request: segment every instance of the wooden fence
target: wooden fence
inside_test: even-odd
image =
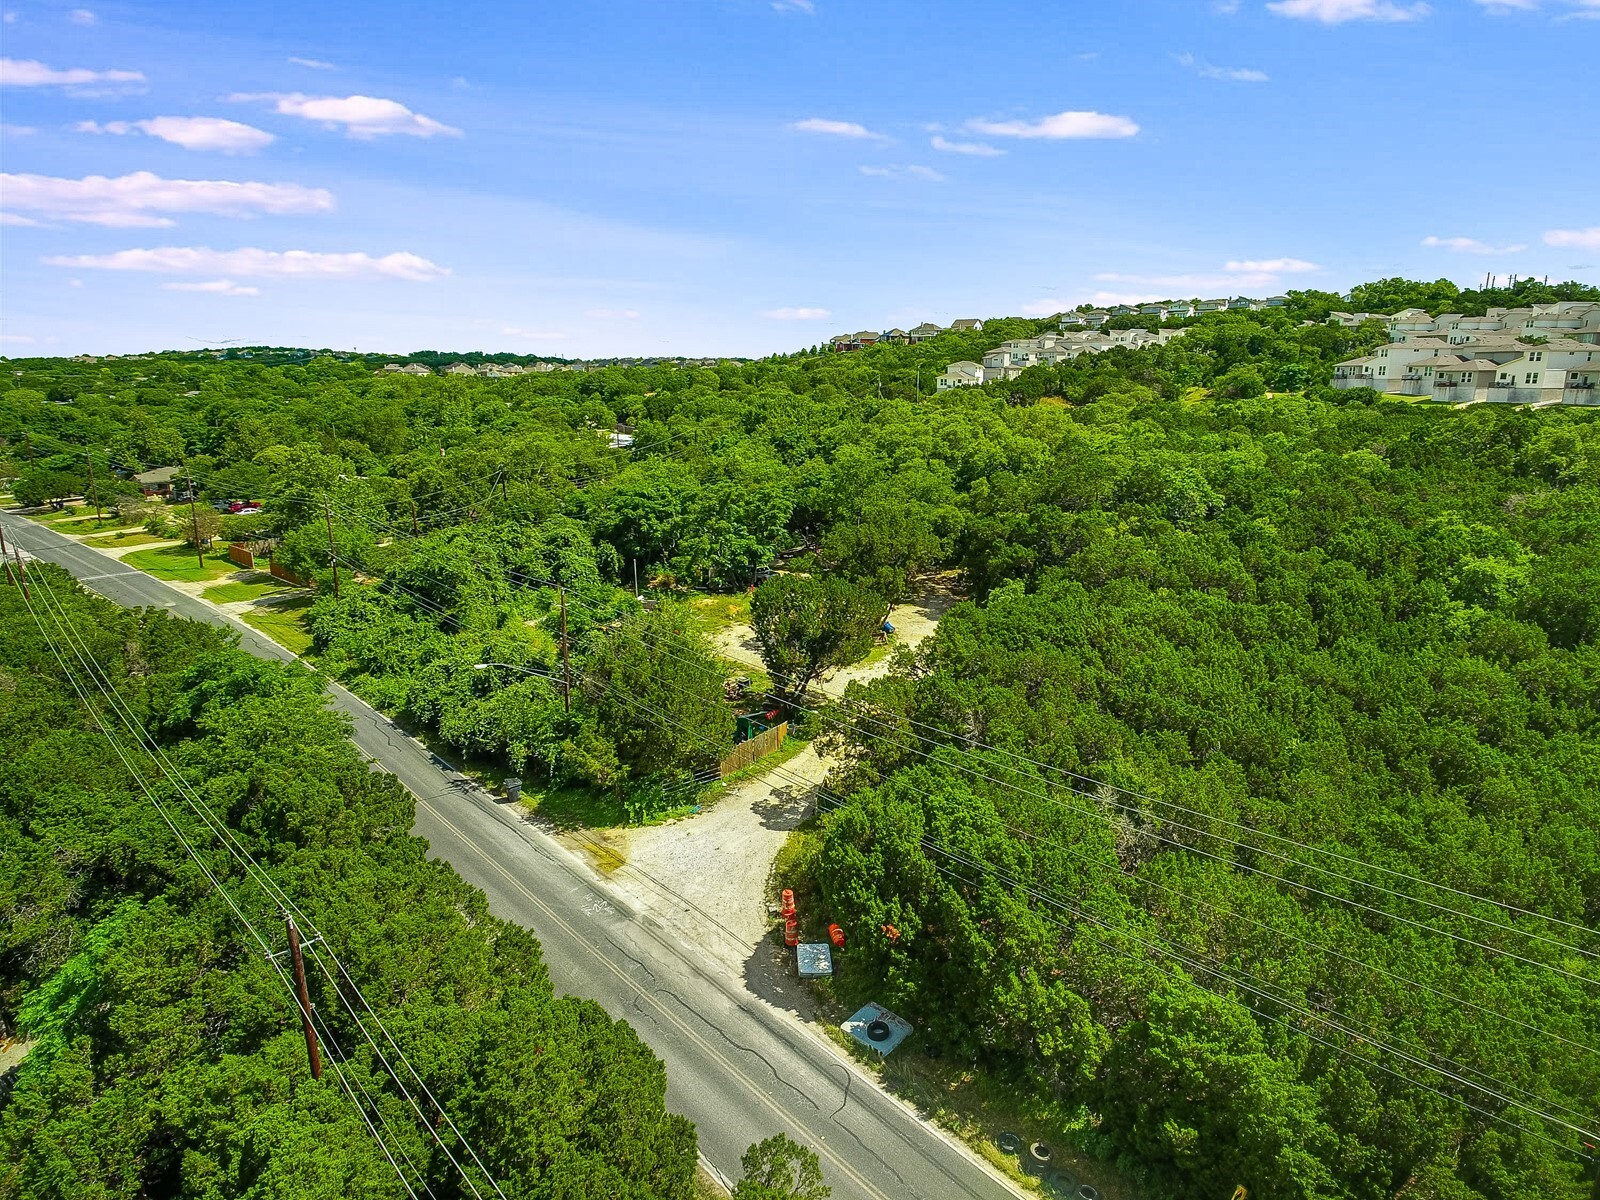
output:
[[[720,763],[720,776],[724,778],[750,765],[762,757],[779,749],[784,743],[787,733],[787,722],[782,722],[749,739],[735,747]]]
[[[273,576],[298,587],[310,588],[315,586],[313,581],[304,579],[273,561],[269,563],[269,573]]]
[[[255,569],[255,556],[247,546],[242,543],[231,543],[228,548],[228,557],[234,564],[247,569]]]

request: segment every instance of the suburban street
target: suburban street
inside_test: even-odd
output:
[[[916,1118],[905,1105],[883,1093],[837,1049],[781,1006],[781,993],[764,999],[650,915],[640,912],[569,850],[504,806],[350,692],[330,682],[331,703],[352,718],[355,743],[378,767],[396,776],[417,798],[415,833],[427,840],[433,853],[486,892],[494,912],[531,929],[539,936],[556,990],[594,998],[615,1017],[626,1019],[667,1065],[669,1107],[696,1122],[703,1157],[725,1181],[738,1178],[740,1156],[750,1143],[782,1131],[817,1149],[835,1198],[881,1200],[1012,1197],[1023,1194],[958,1144]],[[245,650],[262,658],[289,661],[295,656],[264,635],[171,586],[28,520],[0,514],[8,545],[62,566],[90,588],[122,606],[151,606],[233,629]]]

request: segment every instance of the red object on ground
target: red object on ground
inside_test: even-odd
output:
[[[900,932],[897,927],[892,924],[885,924],[881,927],[890,942],[898,942],[900,936]]]
[[[845,936],[844,932],[838,924],[831,924],[827,927],[830,940],[834,947],[842,949],[845,945]]]
[[[786,918],[793,917],[796,912],[793,889],[783,889],[781,893],[781,901],[780,912]]]
[[[789,917],[785,923],[785,944],[790,947],[797,946],[799,941],[798,925],[797,920],[793,917]]]

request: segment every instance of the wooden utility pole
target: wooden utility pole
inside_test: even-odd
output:
[[[331,512],[329,503],[325,497],[324,509],[330,559],[333,571],[334,594],[337,600],[340,595],[340,584],[338,560],[335,549],[331,525]]]
[[[562,687],[565,713],[570,714],[570,687],[571,679],[564,588],[557,588],[560,604],[560,631],[563,672]]]
[[[13,546],[13,551],[24,597],[26,603],[31,603],[31,596],[28,584],[25,566],[20,556],[20,550]]]
[[[0,563],[4,564],[8,583],[12,586],[17,586],[17,579],[12,569],[5,541],[3,526],[0,526]]]
[[[199,565],[203,573],[205,567],[205,563],[201,546],[201,538],[197,518],[194,488],[192,474],[186,474],[186,483],[188,492],[191,517],[191,533],[193,537]]]
[[[320,1079],[322,1071],[319,1046],[313,1025],[305,972],[298,931],[291,917],[285,917],[292,967],[298,1002],[301,1014],[311,1074],[314,1079]]]
[[[88,480],[92,497],[96,510],[97,525],[101,523],[101,510],[93,469],[91,452],[86,451],[85,455],[88,474]]]
[[[30,468],[34,465],[34,453],[31,441],[31,435],[25,430],[24,434]]]

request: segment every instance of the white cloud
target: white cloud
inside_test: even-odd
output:
[[[1504,15],[1515,12],[1529,12],[1542,11],[1545,5],[1544,0],[1476,0],[1493,15]],[[1600,0],[1554,0],[1554,4],[1568,9],[1556,20],[1583,19],[1600,19]]]
[[[0,336],[0,343],[20,345],[30,345],[36,343],[36,338],[30,335],[23,335],[5,334]]]
[[[223,295],[228,296],[257,296],[261,293],[258,287],[242,285],[228,279],[218,279],[199,282],[169,282],[162,285],[165,290]]]
[[[1321,270],[1317,265],[1303,260],[1285,257],[1271,260],[1235,260],[1226,262],[1221,272],[1146,276],[1117,273],[1099,273],[1094,278],[1100,282],[1131,284],[1146,288],[1167,289],[1159,293],[1142,291],[1134,294],[1139,302],[1171,298],[1181,295],[1210,291],[1227,292],[1237,287],[1270,288],[1280,285],[1282,275]],[[1095,303],[1135,303],[1123,293],[1109,299],[1102,299],[1107,293],[1101,293],[1094,298]]]
[[[973,119],[966,122],[966,128],[985,135],[1034,139],[1072,139],[1123,138],[1135,136],[1141,127],[1127,117],[1104,114],[1093,111],[1066,111],[1033,121],[1018,120],[996,121]]]
[[[870,130],[858,123],[820,118],[809,118],[791,123],[790,128],[797,131],[822,134],[860,140],[887,140],[885,136]]]
[[[912,178],[932,182],[943,182],[947,177],[930,167],[915,164],[907,165],[892,164],[885,166],[863,165],[857,169],[864,175],[881,178],[898,179]]]
[[[1189,53],[1176,56],[1176,60],[1180,65],[1192,70],[1203,78],[1233,82],[1268,82],[1270,78],[1265,72],[1253,68],[1221,67],[1213,65]]]
[[[343,97],[314,97],[299,93],[239,93],[228,96],[227,100],[245,102],[265,100],[272,102],[277,113],[319,122],[330,128],[343,127],[348,137],[365,140],[380,136],[399,134],[427,138],[437,136],[462,136],[462,131],[415,112],[395,100],[358,95]]]
[[[1433,248],[1444,248],[1460,252],[1487,255],[1516,253],[1528,248],[1525,244],[1515,244],[1497,247],[1473,238],[1460,236],[1443,238],[1431,235],[1422,239],[1421,246]]]
[[[1545,244],[1555,247],[1566,247],[1588,249],[1600,249],[1600,226],[1592,226],[1581,229],[1559,229],[1546,231],[1542,237]]]
[[[0,135],[10,137],[31,135],[37,133],[37,127],[25,126],[4,123],[0,123]]]
[[[124,135],[141,132],[192,150],[215,151],[230,155],[252,153],[276,140],[274,135],[250,125],[221,118],[202,117],[159,116],[141,121],[81,122],[73,127],[78,133]]]
[[[596,308],[587,310],[583,313],[588,318],[603,320],[637,320],[641,315],[640,311],[629,309],[618,309]]]
[[[1231,273],[1259,274],[1264,273],[1300,273],[1316,271],[1321,269],[1318,265],[1307,261],[1288,257],[1269,260],[1256,260],[1230,261],[1225,264],[1224,270]]]
[[[959,142],[951,141],[936,134],[931,140],[932,147],[943,152],[967,155],[989,157],[1004,155],[1007,151],[979,142]]]
[[[38,61],[0,58],[0,85],[25,87],[48,86],[77,86],[95,84],[113,84],[124,85],[146,82],[145,76],[141,72],[117,69],[98,71],[85,68],[54,69]]]
[[[42,222],[7,211],[0,211],[0,226],[23,227],[47,227]]]
[[[336,70],[336,64],[327,61],[295,56],[291,56],[286,60],[291,64],[315,70]]]
[[[74,9],[69,12],[68,19],[72,24],[85,27],[94,26],[99,22],[95,13],[86,9]]]
[[[799,12],[811,15],[815,13],[815,7],[814,0],[771,0],[771,6],[774,11],[781,12]]]
[[[565,340],[569,336],[566,332],[530,330],[517,327],[504,327],[501,332],[505,335],[519,337],[527,340],[538,341]]]
[[[1431,7],[1421,0],[1411,3],[1396,3],[1391,0],[1274,0],[1265,7],[1283,17],[1316,21],[1330,25],[1359,20],[1393,23],[1418,20],[1431,14]]]
[[[760,314],[764,317],[773,320],[796,321],[826,320],[832,316],[831,311],[825,308],[817,307],[782,307],[777,309],[767,310]]]
[[[237,217],[329,212],[335,207],[332,193],[295,184],[201,180],[168,180],[146,171],[119,177],[89,176],[79,180],[30,174],[0,174],[6,207],[56,219],[114,227],[168,227],[175,223],[167,213],[197,213]]]
[[[1024,315],[1037,316],[1051,316],[1066,310],[1067,306],[1060,298],[1048,298],[1021,305],[1021,311]]]
[[[449,274],[449,270],[415,254],[401,251],[377,258],[362,252],[330,253],[299,250],[275,251],[253,248],[220,251],[205,247],[165,247],[148,249],[129,249],[102,255],[51,256],[42,260],[49,266],[171,274],[212,275],[220,277],[299,279],[395,279],[416,282],[429,282]]]

